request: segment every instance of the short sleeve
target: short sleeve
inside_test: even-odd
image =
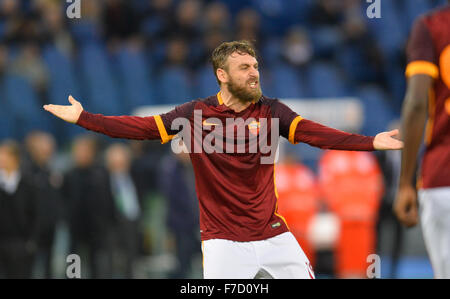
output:
[[[433,40],[428,27],[425,21],[425,17],[420,17],[415,22],[409,38],[406,51],[407,53],[407,60],[408,62],[405,73],[406,77],[410,77],[417,74],[423,74],[428,75],[436,79],[439,75],[438,63],[436,58]]]

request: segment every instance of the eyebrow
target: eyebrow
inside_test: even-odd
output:
[[[239,65],[239,67],[248,66],[252,65],[251,64],[247,63],[243,63]],[[253,63],[253,66],[257,66],[255,67],[259,66],[258,62],[257,61],[254,65]]]

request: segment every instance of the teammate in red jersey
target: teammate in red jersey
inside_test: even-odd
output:
[[[145,117],[125,116],[105,116],[84,111],[80,103],[69,96],[70,106],[47,105],[43,108],[64,120],[115,138],[144,139],[160,139],[162,143],[167,142],[177,134],[181,134],[189,151],[194,170],[200,210],[200,224],[202,243],[204,278],[246,278],[263,277],[286,278],[314,278],[313,273],[308,260],[281,215],[277,213],[277,192],[275,187],[273,150],[268,152],[260,148],[252,148],[255,139],[264,140],[272,146],[277,144],[272,137],[284,136],[292,143],[304,142],[321,148],[344,150],[378,150],[401,149],[404,143],[393,138],[397,131],[379,133],[375,138],[347,133],[327,127],[303,118],[276,99],[270,99],[262,95],[259,78],[258,64],[253,46],[245,40],[223,43],[213,51],[212,58],[215,76],[221,88],[217,95],[195,100],[181,105],[166,114]]]
[[[450,3],[440,8],[421,16],[416,20],[412,30],[407,48],[408,65],[406,69],[407,83],[407,89],[402,112],[403,131],[405,146],[403,150],[399,189],[394,205],[394,210],[399,220],[406,226],[416,226],[420,214],[421,223],[425,242],[436,278],[450,278],[450,223],[449,219],[450,211]],[[416,188],[413,184],[413,179],[416,167],[416,161],[427,117],[428,109],[428,120],[425,132],[425,142],[426,148],[421,165],[417,185],[419,191],[420,213],[418,213]]]

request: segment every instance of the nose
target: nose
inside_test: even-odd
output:
[[[253,67],[252,67],[250,71],[250,77],[258,79],[259,77],[259,72],[257,68]]]

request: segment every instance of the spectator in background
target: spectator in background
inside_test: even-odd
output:
[[[215,1],[210,3],[205,7],[204,12],[204,17],[202,27],[203,25],[203,32],[217,31],[222,32],[229,34],[231,26],[230,22],[231,16],[230,18],[230,13],[227,6],[223,2]]]
[[[53,254],[53,248],[56,230],[57,225],[61,219],[62,215],[61,197],[60,190],[62,182],[62,176],[51,169],[51,163],[56,147],[55,139],[50,134],[43,132],[35,131],[27,135],[25,139],[26,150],[29,157],[28,168],[33,177],[34,181],[39,188],[39,192],[37,195],[37,201],[39,225],[39,229],[37,241],[37,257],[42,261],[44,278],[52,278],[53,275],[51,263]]]
[[[142,216],[141,217],[142,221],[144,221],[147,200],[155,193],[159,192],[159,184],[158,180],[160,176],[158,169],[155,165],[157,165],[163,155],[163,152],[167,149],[159,144],[148,141],[140,141],[130,140],[130,148],[133,158],[130,171],[136,188],[141,205]],[[152,254],[152,249],[151,238],[146,238],[146,229],[149,229],[145,225],[139,226],[139,250],[138,254],[141,256],[147,256]]]
[[[151,45],[155,44],[156,45],[161,43],[170,34],[170,30],[172,23],[175,18],[173,8],[173,0],[148,0],[148,8],[144,10],[140,16],[141,21],[140,24],[140,31],[145,34],[147,38],[147,42]]]
[[[383,75],[384,71],[383,66],[385,63],[383,56],[375,40],[369,32],[365,22],[359,14],[349,12],[340,27],[341,29],[342,43],[337,49],[337,51],[349,54],[348,64],[343,66],[348,70],[348,75],[357,83],[373,83],[384,84],[383,79]]]
[[[45,41],[55,46],[58,50],[66,55],[66,56],[71,57],[73,53],[75,47],[72,36],[68,30],[66,20],[68,19],[64,17],[63,8],[60,2],[54,1],[44,1],[39,8],[42,18],[41,25],[44,31]]]
[[[335,257],[336,263],[337,278],[366,278],[367,260],[368,255],[375,253],[376,227],[377,214],[380,200],[383,193],[383,180],[382,175],[374,155],[366,152],[350,151],[326,151],[320,159],[319,164],[319,179],[321,191],[325,201],[331,212],[336,214],[340,222],[340,233],[337,241]]]
[[[160,177],[161,189],[162,192],[168,202],[168,209],[170,212],[167,216],[167,224],[170,231],[173,235],[175,239],[175,253],[177,261],[177,267],[168,277],[181,279],[189,277],[192,261],[196,256],[201,254],[198,244],[200,238],[198,216],[199,215],[197,197],[195,191],[195,186],[193,169],[190,161],[189,154],[183,152],[175,156],[171,155],[165,157],[161,163],[162,173]]]
[[[107,149],[105,156],[107,168],[109,173],[109,185],[112,199],[115,205],[115,210],[116,220],[114,232],[114,247],[117,254],[117,261],[114,261],[115,271],[114,275],[120,278],[134,278],[134,265],[138,256],[139,236],[139,222],[141,214],[141,205],[138,194],[136,185],[130,172],[131,158],[131,152],[129,147],[123,144],[118,143],[110,145]]]
[[[295,26],[290,28],[285,37],[283,42],[281,55],[286,62],[291,65],[297,67],[302,67],[306,65],[311,61],[313,54],[313,47],[307,33],[303,28],[298,26]]]
[[[278,213],[285,218],[290,230],[297,240],[306,255],[313,266],[315,265],[315,254],[314,249],[308,239],[308,233],[310,222],[318,211],[319,205],[319,190],[314,173],[309,168],[297,161],[298,160],[293,153],[287,153],[281,162],[275,166],[275,177],[278,196]]]
[[[191,98],[192,94],[192,77],[190,73],[188,56],[189,54],[189,47],[187,42],[184,38],[178,37],[174,37],[168,42],[164,64],[160,65],[159,72],[160,72],[159,79],[161,80],[159,86],[162,99],[164,103],[177,103],[184,98]]]
[[[27,173],[20,169],[21,164],[20,151],[19,145],[13,141],[10,140],[0,143],[0,278],[31,278],[36,246],[38,227],[38,217],[37,199],[38,190],[32,179]]]
[[[393,205],[397,191],[400,174],[401,162],[401,152],[395,152],[385,153],[378,152],[376,155],[383,174],[385,190],[380,206],[378,214],[377,227],[377,251],[378,253],[382,252],[384,244],[382,238],[385,232],[390,231],[394,234],[391,240],[393,240],[392,245],[388,254],[383,254],[390,256],[391,260],[390,274],[389,278],[396,278],[399,261],[402,251],[404,239],[404,229],[393,212]],[[397,120],[390,124],[389,128],[394,129],[400,129],[400,122]],[[400,130],[399,139],[403,139]]]
[[[202,7],[201,1],[197,0],[180,0],[175,10],[176,13],[174,22],[171,29],[170,35],[176,34],[177,36],[181,36],[190,44],[194,42],[198,42],[200,38],[201,30],[200,26],[199,19],[201,19]]]
[[[112,278],[112,230],[114,223],[114,203],[109,195],[110,191],[108,184],[108,175],[105,169],[96,163],[97,146],[94,137],[87,135],[83,135],[74,139],[72,150],[72,155],[74,163],[74,167],[66,175],[64,179],[63,193],[70,234],[70,252],[76,254],[80,255],[82,261],[86,261],[91,278]]]
[[[37,43],[28,43],[22,46],[21,50],[17,58],[12,62],[11,67],[11,73],[27,79],[36,91],[39,96],[43,105],[46,101],[46,98],[49,80],[49,76],[48,71],[44,63],[40,54],[40,49]]]
[[[129,1],[121,0],[106,0],[103,15],[104,34],[107,41],[115,43],[116,42],[127,41],[127,40],[136,36],[139,30],[140,26],[139,22],[140,20],[136,11],[132,7]]]
[[[316,27],[327,26],[339,26],[343,16],[343,10],[344,6],[343,1],[337,0],[320,0],[318,1],[314,1],[314,4],[311,10],[309,23]]]
[[[247,8],[240,10],[236,17],[235,26],[235,40],[249,40],[254,43],[256,48],[259,48],[263,44],[265,40],[263,35],[261,31],[261,18],[259,14],[255,10],[251,8]]]
[[[0,82],[1,82],[5,74],[7,69],[9,53],[8,49],[5,44],[0,43]],[[0,102],[1,104],[1,100]]]
[[[199,55],[198,61],[196,64],[198,68],[200,66],[210,68],[210,53],[219,45],[224,41],[229,39],[230,35],[227,31],[217,30],[211,30],[204,33],[203,37],[203,41],[201,49],[201,53]]]
[[[151,142],[130,140],[130,145],[131,155],[133,159],[131,163],[131,172],[137,188],[138,196],[141,201],[150,193],[156,191],[158,188],[157,178],[159,177],[158,171],[155,169],[155,165],[159,160],[162,154],[161,152],[162,146]]]

